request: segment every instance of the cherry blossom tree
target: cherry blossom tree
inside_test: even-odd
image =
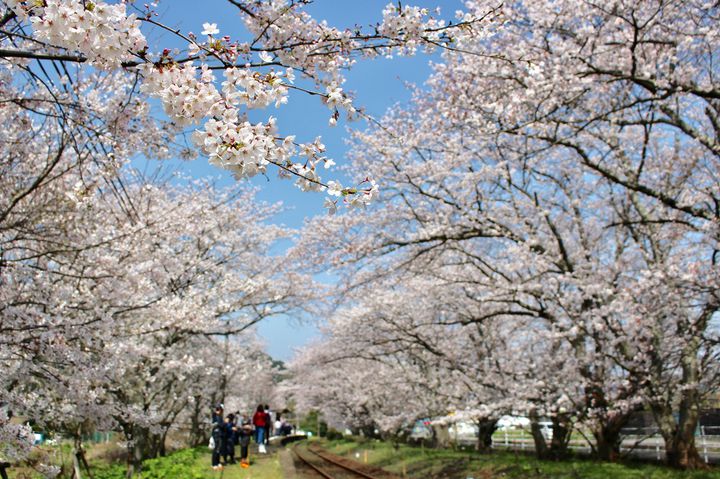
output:
[[[617,453],[621,429],[633,409],[647,405],[654,413],[665,440],[668,461],[678,467],[701,467],[693,436],[702,399],[715,390],[717,347],[718,268],[717,155],[713,141],[717,131],[713,58],[717,55],[716,35],[704,35],[717,16],[717,9],[695,4],[667,6],[652,2],[633,4],[520,3],[499,9],[507,21],[499,30],[479,38],[467,35],[459,39],[460,55],[448,55],[409,107],[393,110],[378,127],[359,135],[354,164],[384,185],[383,209],[312,224],[307,230],[304,248],[326,247],[332,265],[343,270],[349,290],[383,277],[406,281],[409,274],[467,286],[469,297],[483,305],[477,323],[500,317],[513,322],[531,321],[562,337],[561,347],[581,379],[580,388],[568,397],[576,416],[591,424],[599,455],[610,458]],[[487,3],[469,2],[481,11]],[[671,414],[679,409],[679,423]]]
[[[2,398],[3,408],[37,416],[58,430],[71,431],[78,440],[84,428],[122,423],[136,452],[146,447],[137,442],[138,430],[167,425],[167,414],[179,411],[172,403],[163,411],[149,411],[146,399],[158,392],[153,383],[174,355],[198,336],[214,337],[237,334],[264,317],[288,307],[304,279],[288,273],[284,264],[281,282],[275,276],[282,261],[255,262],[283,232],[264,226],[256,236],[240,209],[264,220],[265,208],[238,209],[238,200],[166,191],[130,178],[124,171],[133,155],[160,158],[179,153],[188,158],[195,153],[175,140],[185,127],[199,125],[193,145],[209,156],[210,161],[243,177],[264,173],[268,164],[276,164],[282,176],[294,176],[303,190],[324,190],[316,166],[332,166],[319,139],[302,144],[277,133],[273,117],[255,126],[247,122],[247,110],[286,103],[290,90],[318,95],[330,110],[332,124],[344,109],[351,119],[360,114],[342,88],[341,70],[351,66],[356,57],[411,53],[450,44],[453,30],[472,28],[479,19],[468,17],[451,26],[419,8],[387,6],[382,23],[369,33],[336,29],[312,20],[301,8],[308,2],[229,2],[229,7],[241,14],[251,40],[243,42],[220,36],[216,24],[205,22],[201,36],[174,31],[175,40],[188,46],[181,51],[150,46],[143,31],[169,31],[150,10],[141,11],[126,2],[81,2],[73,0],[38,2],[4,1],[0,36],[2,119],[7,135],[2,152],[3,191],[0,215],[3,312],[2,339],[10,372]],[[3,437],[19,452],[26,435],[2,417]],[[221,231],[204,210],[226,220],[227,201],[242,220],[225,221],[237,231]],[[361,204],[375,196],[376,186],[339,190]],[[152,116],[149,97],[159,98],[167,119]],[[113,351],[136,355],[141,362],[124,364]],[[116,386],[129,378],[136,380],[131,392]],[[148,377],[130,375],[134,367],[147,371]],[[223,72],[222,86],[215,82],[213,71]],[[197,201],[197,205],[184,211],[181,206]],[[169,356],[152,355],[154,347]]]
[[[715,375],[703,365],[715,355],[702,345],[718,306],[716,287],[718,181],[710,172],[718,169],[717,146],[706,138],[717,136],[717,88],[713,72],[717,48],[717,34],[704,35],[717,18],[717,8],[696,4],[685,4],[669,7],[652,1],[634,5],[618,4],[606,9],[606,5],[586,4],[578,10],[574,4],[505,9],[508,18],[516,18],[518,28],[505,28],[491,41],[503,54],[505,59],[481,59],[482,71],[497,72],[499,68],[508,68],[502,77],[489,73],[493,94],[512,96],[516,106],[502,112],[503,130],[534,142],[531,154],[550,149],[583,166],[583,174],[594,174],[627,196],[630,207],[618,202],[618,226],[625,227],[648,258],[641,274],[652,285],[654,274],[678,288],[674,294],[666,293],[664,304],[673,307],[673,328],[688,339],[677,344],[683,378],[687,381],[673,401],[679,401],[679,424],[671,417],[672,406],[653,407],[667,445],[668,460],[673,464],[691,468],[701,464],[693,443],[700,397],[708,391],[699,384],[701,375],[710,379]],[[679,273],[678,262],[693,270],[693,279]],[[656,325],[667,321],[662,312],[655,317]],[[533,26],[534,35],[527,37],[524,24]],[[637,291],[644,291],[643,283],[632,282]],[[672,356],[658,362],[664,365]],[[663,335],[655,339],[664,344]]]
[[[475,194],[472,190],[456,191],[467,187],[451,178],[439,188],[448,195],[440,198],[417,187],[424,181],[428,189],[437,187],[423,179],[430,176],[427,168],[435,168],[422,160],[415,171],[405,161],[399,177],[393,177],[392,184],[398,187],[398,202],[393,205],[393,214],[400,213],[398,218],[387,215],[382,218],[342,218],[341,222],[372,224],[359,235],[367,235],[371,243],[353,242],[336,261],[354,261],[358,254],[368,272],[353,272],[349,281],[364,281],[376,274],[394,277],[391,268],[400,268],[398,283],[407,283],[406,275],[422,275],[436,282],[462,285],[462,290],[445,292],[451,300],[429,308],[445,312],[461,307],[464,319],[459,323],[480,325],[492,320],[511,321],[517,330],[522,330],[516,322],[531,322],[532,328],[549,330],[549,338],[531,336],[544,344],[553,339],[552,335],[564,335],[576,345],[571,349],[581,362],[576,363],[588,382],[605,384],[607,391],[620,391],[613,382],[607,382],[600,366],[606,360],[591,353],[586,331],[572,328],[592,318],[592,304],[583,305],[583,290],[597,288],[597,282],[606,283],[604,266],[587,260],[605,249],[609,233],[601,230],[588,234],[589,227],[580,221],[581,215],[567,217],[561,209],[546,216],[541,205],[546,197],[557,205],[564,200],[568,206],[584,193],[571,189],[556,189],[546,196],[544,190],[552,184],[533,185],[522,179],[523,171],[516,178],[491,164],[485,165],[483,174],[468,173],[462,180],[468,180],[467,188],[482,188],[483,192]],[[532,398],[547,413],[545,392],[515,392],[519,397]],[[352,238],[355,233],[329,233],[319,226],[322,236]],[[569,436],[568,427],[559,425],[556,441]],[[575,396],[576,391],[561,391],[554,398]],[[459,348],[465,341],[458,339],[454,347],[473,352],[475,347]],[[569,385],[574,375],[563,367]],[[474,211],[478,201],[482,202],[484,211]],[[559,371],[558,366],[546,369],[539,365],[538,370]],[[473,181],[487,181],[486,185],[471,186]],[[507,388],[499,376],[497,389]],[[372,236],[371,231],[376,228],[384,234]],[[358,253],[359,246],[366,246],[368,251]],[[603,338],[599,338],[599,348],[604,349]],[[482,379],[486,371],[473,375]],[[418,226],[408,226],[408,222],[417,222]],[[456,220],[448,225],[448,217]],[[427,334],[448,334],[428,331]],[[453,217],[455,207],[460,213]],[[494,190],[498,195],[485,194]],[[528,411],[524,406],[516,409]]]
[[[297,187],[315,192],[330,187],[330,191],[341,193],[352,204],[368,203],[376,194],[377,186],[369,181],[352,188],[341,188],[337,182],[325,184],[317,171],[335,163],[324,155],[324,146],[319,139],[302,143],[296,141],[294,135],[281,136],[272,115],[264,122],[253,124],[246,118],[249,110],[287,103],[291,92],[302,92],[318,96],[330,111],[330,124],[334,125],[343,110],[351,120],[362,114],[342,88],[342,71],[351,67],[357,58],[413,54],[419,49],[451,48],[457,34],[478,29],[483,20],[492,16],[492,8],[479,17],[466,13],[455,23],[436,18],[426,9],[389,3],[382,13],[382,21],[368,30],[360,28],[342,30],[314,20],[303,9],[309,0],[227,1],[229,13],[239,14],[247,33],[242,39],[220,34],[216,23],[205,22],[199,35],[174,29],[164,24],[150,4],[143,8],[124,2],[83,2],[76,0],[55,0],[41,3],[19,0],[8,0],[2,20],[3,29],[0,55],[13,72],[24,73],[40,80],[40,89],[51,89],[52,84],[67,81],[73,63],[84,71],[90,68],[117,73],[139,86],[144,94],[159,99],[175,133],[179,127],[199,126],[193,134],[194,146],[208,157],[211,163],[231,171],[238,177],[247,177],[266,172],[268,165],[276,166],[281,177],[297,178]],[[173,45],[157,46],[147,41],[156,32],[172,33]],[[222,82],[216,79],[215,72],[223,76]]]
[[[207,402],[224,400],[223,378],[238,364],[251,369],[266,362],[257,353],[258,348],[245,331],[263,318],[298,308],[304,285],[310,286],[311,280],[295,272],[284,258],[268,253],[274,242],[290,234],[285,229],[264,223],[278,208],[254,202],[252,192],[218,192],[205,183],[192,188],[157,185],[125,177],[125,192],[134,200],[131,214],[110,189],[87,186],[78,196],[68,195],[64,182],[74,183],[78,172],[71,170],[64,177],[22,196],[3,224],[3,332],[4,406],[43,427],[76,436],[77,472],[82,466],[81,434],[92,429],[122,429],[129,439],[131,474],[139,471],[141,460],[163,451],[165,436],[181,414],[194,405],[187,399],[201,396]],[[222,353],[221,337],[238,337],[254,345],[236,349],[231,363]],[[22,211],[49,204],[38,223],[30,223]],[[13,436],[16,426],[3,424],[3,432]],[[190,350],[199,350],[189,359]]]
[[[337,423],[364,430],[378,429],[390,437],[402,436],[416,420],[431,417],[439,420],[433,423],[437,444],[448,444],[447,423],[440,420],[452,411],[454,420],[471,420],[486,427],[490,436],[503,406],[501,381],[492,380],[495,369],[489,368],[480,343],[491,344],[490,335],[478,334],[477,324],[464,328],[457,316],[439,313],[440,305],[448,305],[441,296],[449,290],[430,283],[410,280],[401,288],[387,284],[358,293],[355,305],[338,311],[327,328],[325,340],[307,351],[292,364],[291,370],[295,373],[298,401],[307,409],[320,408]],[[489,446],[483,434],[480,447]],[[342,367],[350,371],[345,374],[337,374]],[[466,334],[471,328],[476,334]]]

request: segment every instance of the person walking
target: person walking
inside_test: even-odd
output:
[[[252,422],[255,427],[255,438],[258,445],[258,452],[263,454],[267,452],[265,446],[265,433],[266,429],[267,417],[264,408],[262,404],[258,405],[255,413],[254,413]]]

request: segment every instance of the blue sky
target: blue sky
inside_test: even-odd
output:
[[[429,61],[438,59],[437,53],[432,57],[419,53],[416,57],[387,59],[360,60],[354,68],[346,73],[347,82],[343,86],[344,91],[353,91],[357,106],[364,107],[367,113],[378,118],[393,104],[407,101],[410,96],[405,82],[421,84],[430,74]],[[316,136],[321,136],[327,148],[326,154],[340,165],[345,164],[347,128],[365,128],[364,121],[350,123],[340,120],[335,128],[328,127],[330,112],[318,98],[292,92],[288,104],[278,109],[272,107],[253,114],[253,119],[264,120],[271,115],[277,118],[281,135],[294,134],[300,142],[312,141]],[[199,35],[204,22],[217,23],[221,35],[229,34],[234,38],[243,38],[244,30],[236,9],[225,0],[208,0],[201,2],[190,0],[162,0],[158,6],[159,20],[184,32],[191,31]],[[305,218],[326,213],[323,207],[324,194],[301,193],[290,181],[278,180],[272,171],[267,179],[261,176],[250,181],[261,188],[259,199],[272,202],[282,201],[286,208],[285,212],[278,216],[277,222],[296,228],[301,227]],[[318,20],[324,20],[335,27],[351,27],[356,24],[365,26],[381,21],[383,8],[390,0],[317,0],[305,9]],[[315,325],[292,318],[278,317],[265,320],[257,329],[265,341],[267,352],[276,359],[287,360],[292,356],[293,349],[306,343],[318,334]],[[191,162],[177,162],[178,166],[193,177],[213,177],[219,179],[219,184],[230,184],[236,182],[230,175],[209,165],[203,157]],[[463,8],[460,0],[417,1],[403,3],[433,9],[440,6],[443,18],[452,20],[455,10]],[[183,47],[168,35],[152,39],[160,47]],[[324,179],[333,179],[329,174]]]

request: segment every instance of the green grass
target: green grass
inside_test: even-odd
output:
[[[203,479],[209,467],[201,467],[200,460],[204,452],[199,448],[178,451],[167,456],[148,460],[143,462],[142,475],[143,479],[162,479],[166,478],[189,479]],[[124,479],[126,469],[125,464],[110,464],[94,463],[92,468],[95,479]]]
[[[368,463],[409,478],[428,479],[432,478],[465,479],[469,477],[476,479],[514,478],[567,479],[720,479],[720,469],[713,469],[705,471],[683,472],[658,465],[637,463],[619,464],[577,459],[559,462],[553,461],[540,461],[531,456],[512,452],[496,451],[491,454],[483,455],[470,451],[435,450],[401,445],[395,450],[391,444],[378,441],[343,440],[322,443],[330,451],[363,462],[366,456]]]
[[[280,479],[284,476],[276,453],[263,456],[251,455],[251,467],[246,469],[241,468],[239,464],[227,466],[223,471],[212,471],[211,466],[211,455],[206,447],[192,449],[185,449],[174,453],[166,457],[148,460],[143,463],[142,479],[249,479]],[[95,474],[95,479],[124,479],[125,469],[124,465],[114,465],[109,467],[104,471]]]
[[[230,465],[222,471],[214,471],[211,467],[211,454],[205,446],[193,449],[184,449],[160,458],[143,461],[142,479],[281,479],[283,474],[277,453],[260,456],[252,454],[253,449],[251,448],[251,468],[244,469],[237,465]],[[100,458],[91,458],[90,463],[94,479],[124,479],[126,471],[125,463],[110,463]],[[9,470],[11,479],[38,479],[42,477],[39,473],[28,467],[14,467]],[[69,470],[67,477],[71,474]]]
[[[576,459],[560,462],[535,460],[532,456],[502,451],[497,451],[487,455],[481,455],[471,451],[438,450],[401,445],[396,449],[389,443],[367,440],[344,439],[318,442],[336,454],[347,456],[360,462],[367,462],[402,476],[420,479],[500,479],[523,479],[527,478],[546,479],[720,479],[720,469],[692,472],[682,472],[656,465],[636,463],[618,464]],[[251,468],[243,469],[236,465],[229,466],[222,471],[213,471],[210,466],[210,453],[206,446],[194,449],[185,449],[161,458],[144,461],[142,479],[279,479],[284,476],[277,453],[260,456],[253,453],[255,448],[251,447]],[[95,479],[125,479],[125,463],[109,463],[107,457],[118,457],[107,446],[96,446],[88,451]],[[33,479],[41,477],[29,468],[10,468],[10,477],[16,479]],[[59,445],[57,452],[62,451],[68,461],[69,452]]]

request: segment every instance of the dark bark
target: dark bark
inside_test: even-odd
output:
[[[602,411],[593,419],[592,433],[595,439],[594,452],[597,459],[605,461],[615,461],[619,459],[620,455],[620,448],[622,440],[621,431],[627,425],[633,411],[624,412],[614,411],[611,412],[611,406],[606,398],[605,393],[602,388],[596,387],[591,387],[586,392],[586,406],[588,410],[592,409]],[[636,393],[636,388],[630,388],[621,395],[621,399],[625,399]]]
[[[673,416],[672,403],[668,401],[655,402],[650,405],[665,442],[666,458],[667,462],[670,466],[681,469],[690,470],[707,468],[706,464],[702,460],[695,445],[695,432],[698,425],[701,400],[701,396],[698,386],[701,376],[699,355],[700,347],[700,338],[695,334],[683,347],[681,359],[681,368],[682,374],[679,391],[678,417],[677,422]],[[718,309],[717,304],[709,303],[694,324],[688,325],[689,331],[704,331],[708,322]]]
[[[689,439],[687,435],[680,432],[674,436],[669,448],[666,447],[667,460],[668,464],[676,468],[693,470],[698,469],[703,469],[707,467],[701,458],[697,450],[694,439],[694,433],[692,439]]]
[[[86,458],[84,449],[81,447],[79,451],[76,453],[87,474],[90,479],[94,479],[89,465]]]
[[[597,427],[592,430],[595,440],[596,456],[598,460],[609,461],[615,461],[619,458],[621,441],[622,441],[621,430],[627,422],[629,417],[628,415],[620,415],[622,420],[611,419],[603,422]]]
[[[665,443],[666,458],[668,465],[680,469],[690,470],[697,469],[702,469],[706,467],[700,456],[695,443],[695,431],[697,427],[699,418],[699,404],[694,401],[697,391],[686,390],[681,393],[682,397],[679,407],[679,414],[677,422],[670,407],[655,407],[653,411]]]
[[[535,446],[536,456],[540,459],[546,459],[559,460],[567,458],[569,454],[568,447],[572,429],[572,424],[567,416],[563,415],[559,415],[552,418],[552,437],[549,444],[543,432],[543,429],[539,423],[539,417],[535,414],[530,414],[531,426],[531,432]]]
[[[548,455],[548,447],[539,422],[539,418],[536,413],[532,412],[529,416],[530,416],[531,426],[531,434],[533,438],[535,449],[537,459],[545,459]]]
[[[494,419],[479,421],[475,424],[478,426],[478,433],[477,450],[480,452],[490,452],[492,449],[492,435],[497,429],[497,420]]]
[[[167,454],[166,444],[167,440],[167,435],[169,431],[169,428],[168,428],[164,430],[164,431],[160,436],[159,444],[158,445],[157,456],[165,457]]]
[[[191,416],[191,428],[189,438],[189,445],[192,447],[196,447],[207,443],[209,439],[208,433],[203,423],[202,418],[206,416],[205,405],[201,396],[195,396],[194,398],[193,410]]]
[[[162,453],[165,449],[164,443],[165,441],[165,435],[168,429],[164,429],[164,432],[159,434],[152,433],[148,433],[145,440],[145,446],[142,451],[143,459],[148,459],[155,458],[164,454]]]
[[[136,476],[141,478],[142,472],[142,465],[143,461],[141,449],[140,445],[135,441],[131,441],[128,445],[128,461],[127,465],[126,478],[130,479]]]
[[[127,442],[127,463],[126,478],[130,479],[136,476],[141,477],[142,473],[142,465],[145,458],[150,457],[151,443],[151,437],[148,429],[135,425],[125,423],[123,429]]]
[[[549,453],[551,459],[559,460],[567,458],[569,454],[568,445],[570,440],[572,429],[572,423],[568,417],[561,415],[552,418],[552,427],[553,435],[551,441]]]
[[[80,464],[79,458],[77,453],[73,453],[73,472],[71,477],[74,479],[82,479],[81,467]]]
[[[81,469],[84,468],[88,478],[93,479],[93,476],[85,456],[85,453],[82,442],[82,426],[78,426],[77,430],[73,438],[73,477],[77,479],[81,479],[82,476]]]
[[[367,438],[381,439],[380,434],[376,432],[378,429],[374,423],[366,423],[359,428],[362,435]]]

